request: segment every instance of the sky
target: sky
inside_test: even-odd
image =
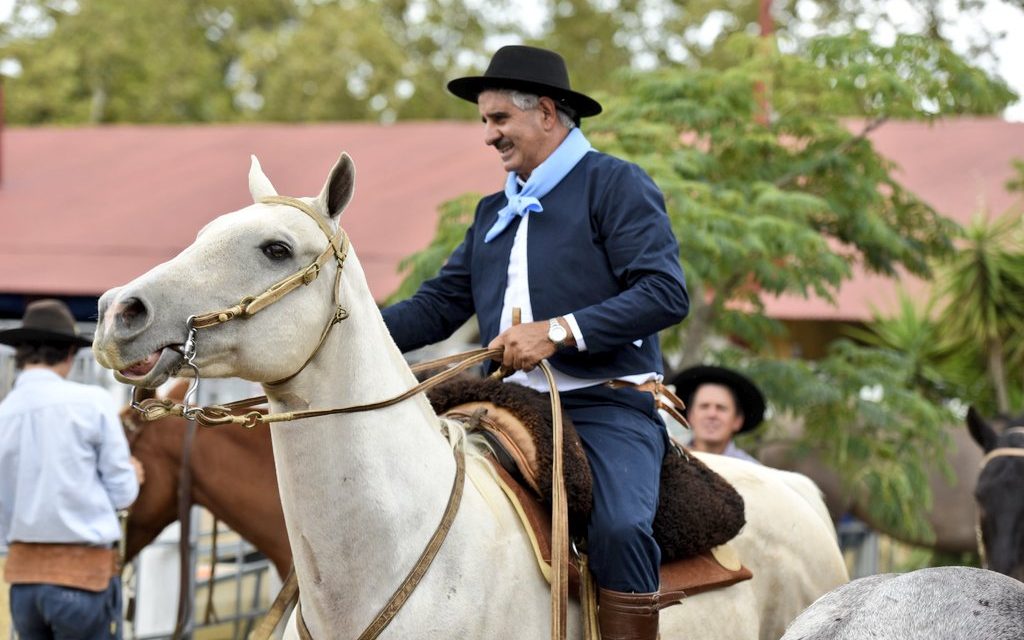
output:
[[[1009,6],[999,0],[986,0],[986,5],[977,20],[960,20],[947,35],[953,40],[955,49],[963,51],[969,39],[981,26],[993,31],[1004,31],[1009,35],[996,46],[996,53],[999,60],[997,68],[986,70],[994,71],[1007,82],[1022,98],[1004,113],[1005,119],[1024,123],[1024,36],[1024,12]],[[913,8],[914,0],[889,0],[885,8],[894,21],[915,25],[919,15]],[[522,15],[543,17],[536,9],[536,0],[515,0],[523,5]],[[0,22],[8,20],[14,0],[0,0]],[[952,7],[955,0],[941,0],[946,7]],[[884,40],[890,34],[877,33]]]

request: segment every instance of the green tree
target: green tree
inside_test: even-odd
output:
[[[13,122],[30,124],[60,122],[177,122],[223,120],[235,115],[233,96],[225,81],[237,51],[237,33],[253,26],[282,20],[290,9],[283,0],[256,0],[250,3],[234,3],[223,0],[187,0],[182,2],[97,0],[74,2],[16,0],[11,21],[0,35],[0,58],[17,63],[21,72],[7,81],[8,118]]]
[[[239,68],[238,89],[254,99],[244,101],[248,117],[277,120],[318,120],[363,119],[390,121],[400,118],[466,117],[467,111],[445,93],[445,80],[461,70],[461,59],[480,50],[485,33],[480,17],[460,0],[412,2],[401,0],[380,0],[364,2],[334,2],[303,5],[295,21],[251,34]]]
[[[21,72],[8,81],[8,118],[16,123],[133,121],[138,122],[203,121],[238,119],[311,120],[354,118],[388,121],[395,119],[472,117],[443,90],[447,80],[483,66],[488,48],[502,42],[525,41],[561,50],[576,73],[573,84],[588,93],[603,86],[617,69],[630,64],[636,68],[698,67],[723,70],[736,64],[738,50],[724,46],[733,35],[757,31],[759,0],[536,0],[546,18],[540,26],[524,18],[521,0],[496,0],[485,5],[459,0],[186,0],[169,3],[156,0],[15,0],[14,19],[0,25],[0,60],[15,61]],[[772,14],[779,41],[788,50],[806,53],[814,33],[849,33],[858,28],[890,28],[948,45],[949,24],[970,20],[979,11],[979,0],[957,0],[953,12],[936,0],[912,5],[922,13],[917,25],[892,25],[886,5],[878,0],[773,0]],[[986,56],[1001,34],[989,34],[967,49],[971,55]],[[964,112],[991,113],[961,99]]]
[[[564,53],[573,69],[586,69],[572,80],[585,91],[606,85],[608,76],[623,64],[645,69],[682,66],[726,70],[743,61],[725,44],[736,35],[761,33],[761,0],[619,0],[610,3],[604,0],[539,0],[542,13],[548,18],[538,32],[527,29],[517,17],[501,24],[502,29],[529,42],[541,43]],[[897,35],[921,37],[951,50],[953,35],[957,35],[957,53],[990,69],[996,68],[995,45],[1009,35],[1003,32],[984,28],[979,18],[986,5],[997,3],[1021,9],[1020,0],[956,0],[952,2],[925,0],[908,4],[904,12],[893,12],[891,4],[880,0],[770,0],[769,26],[783,50],[803,54],[824,35],[848,35],[864,29],[879,35],[887,47]],[[963,25],[972,25],[966,34]]]
[[[983,407],[993,406],[1001,414],[1010,414],[1012,396],[1021,397],[1020,373],[1024,360],[1024,240],[1024,219],[1019,211],[1012,211],[990,222],[979,215],[968,228],[958,252],[941,268],[939,282],[944,307],[940,317],[941,336],[952,349],[978,355],[977,364],[987,383],[966,399]],[[1011,391],[1012,380],[1017,382]]]

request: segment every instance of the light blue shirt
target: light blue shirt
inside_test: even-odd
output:
[[[736,446],[734,442],[731,439],[722,455],[739,459],[761,465],[762,463],[746,452]]]
[[[129,507],[140,491],[114,399],[103,388],[67,381],[49,369],[29,369],[19,374],[11,391],[0,404],[0,548],[6,548],[11,541],[111,545],[120,539],[120,529],[115,510]]]

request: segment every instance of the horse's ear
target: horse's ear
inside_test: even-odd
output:
[[[354,190],[354,182],[355,174],[354,163],[348,154],[343,152],[332,169],[318,199],[323,211],[330,217],[336,217],[341,213],[351,200]]]
[[[996,447],[998,438],[997,434],[991,426],[973,407],[969,407],[966,419],[968,430],[973,439],[980,445],[985,452],[990,451]]]
[[[251,155],[251,165],[249,173],[249,186],[250,192],[256,204],[263,198],[278,195],[276,190],[270,181],[263,172],[260,164],[255,155]]]

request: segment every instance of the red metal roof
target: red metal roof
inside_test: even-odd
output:
[[[95,295],[123,283],[177,254],[193,240],[197,231],[217,215],[251,204],[247,178],[250,154],[255,154],[277,189],[287,195],[316,195],[341,150],[354,158],[357,175],[355,195],[343,218],[375,296],[381,299],[398,287],[397,261],[426,245],[433,236],[438,205],[467,191],[492,192],[501,188],[503,172],[495,153],[483,144],[481,127],[466,123],[432,122],[382,126],[360,123],[301,125],[145,126],[7,129],[3,134],[5,167],[0,192],[0,293]]]
[[[472,122],[420,122],[386,126],[364,123],[167,126],[120,126],[73,128],[7,128],[3,133],[3,181],[0,185],[0,293],[92,296],[128,280],[180,252],[204,224],[217,215],[251,203],[247,188],[248,154],[256,154],[279,192],[291,195],[317,194],[332,163],[343,149],[351,154],[357,169],[356,194],[342,221],[357,248],[374,296],[382,300],[398,286],[397,262],[430,242],[440,203],[468,191],[487,193],[500,189],[503,173],[495,153],[483,144],[481,126]],[[870,135],[879,151],[901,166],[897,176],[907,187],[947,215],[965,223],[983,203],[993,212],[1003,212],[1011,202],[1002,186],[1011,175],[1010,159],[1024,155],[1024,125],[989,119],[964,119],[935,124],[892,122]],[[892,282],[860,275],[842,288],[837,305],[792,296],[768,301],[767,314],[780,319],[870,319],[872,304],[887,309],[894,298]]]
[[[877,151],[897,164],[896,180],[941,213],[967,225],[975,213],[985,211],[990,215],[1003,214],[1015,200],[1005,189],[1005,184],[1013,175],[1011,159],[1024,157],[1024,124],[985,118],[963,118],[930,124],[922,122],[889,122],[869,135]],[[904,276],[899,283],[856,269],[854,278],[843,285],[834,306],[819,299],[807,299],[797,296],[786,296],[766,301],[766,314],[777,319],[866,321],[873,317],[873,309],[892,311],[897,308],[898,292],[900,284],[918,298],[923,297],[927,285],[916,278]],[[857,124],[851,122],[851,129],[858,130]]]

